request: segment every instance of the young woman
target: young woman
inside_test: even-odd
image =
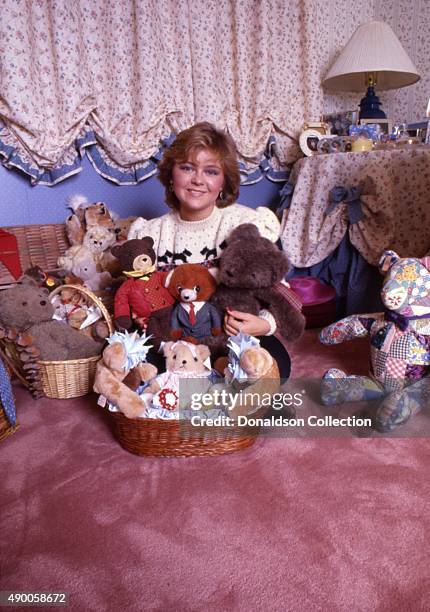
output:
[[[128,238],[139,238],[150,235],[154,240],[154,248],[159,266],[184,263],[198,263],[215,264],[231,231],[241,223],[252,223],[256,225],[261,235],[274,242],[278,239],[280,227],[276,217],[266,206],[255,209],[235,203],[239,192],[240,178],[235,144],[230,136],[204,121],[179,133],[172,145],[166,149],[159,165],[159,179],[165,188],[166,202],[172,210],[161,217],[149,220],[138,218],[131,226]],[[269,311],[263,309],[258,316],[231,310],[224,320],[225,332],[233,336],[240,331],[255,336],[273,335],[276,330],[276,321]]]

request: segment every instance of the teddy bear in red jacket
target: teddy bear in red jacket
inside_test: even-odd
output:
[[[140,239],[132,239],[120,245],[114,246],[111,251],[121,264],[124,275],[129,278],[120,286],[115,295],[114,306],[114,319],[116,327],[121,330],[130,330],[134,322],[141,328],[146,330],[149,319],[154,312],[171,307],[175,300],[163,284],[168,273],[156,271],[156,256],[153,247],[154,242],[151,237],[147,236]]]

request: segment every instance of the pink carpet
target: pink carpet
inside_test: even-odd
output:
[[[229,456],[210,458],[151,459],[134,456],[123,450],[112,436],[107,415],[95,405],[95,397],[67,401],[33,400],[24,389],[15,387],[20,429],[0,444],[1,500],[0,590],[65,591],[69,593],[68,611],[257,611],[400,612],[429,610],[430,443],[419,435],[421,415],[408,423],[397,437],[377,434],[359,438],[353,430],[340,437],[260,437],[252,448]],[[359,374],[366,371],[367,343],[360,341],[339,347],[319,347],[315,331],[309,331],[292,351],[294,375],[319,377],[327,367],[337,366]]]

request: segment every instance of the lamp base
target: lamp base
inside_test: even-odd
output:
[[[366,96],[362,98],[359,105],[360,107],[359,120],[364,119],[385,119],[386,115],[383,110],[379,108],[381,104],[378,97],[375,92],[373,86],[369,86],[366,93]]]

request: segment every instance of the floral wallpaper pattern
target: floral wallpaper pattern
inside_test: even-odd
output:
[[[162,142],[175,132],[201,120],[209,120],[228,130],[236,140],[247,181],[259,180],[263,171],[276,180],[286,179],[289,165],[301,155],[296,139],[304,122],[319,119],[323,111],[348,110],[358,102],[355,96],[325,96],[320,83],[332,59],[359,23],[382,15],[395,29],[425,78],[418,85],[386,95],[389,112],[392,119],[421,119],[427,101],[430,75],[427,36],[430,14],[427,0],[359,0],[353,3],[349,0],[264,0],[99,0],[2,0],[0,15],[0,153],[6,166],[22,168],[36,182],[53,184],[80,170],[80,157],[86,151],[99,173],[119,183],[135,183],[154,173]]]

